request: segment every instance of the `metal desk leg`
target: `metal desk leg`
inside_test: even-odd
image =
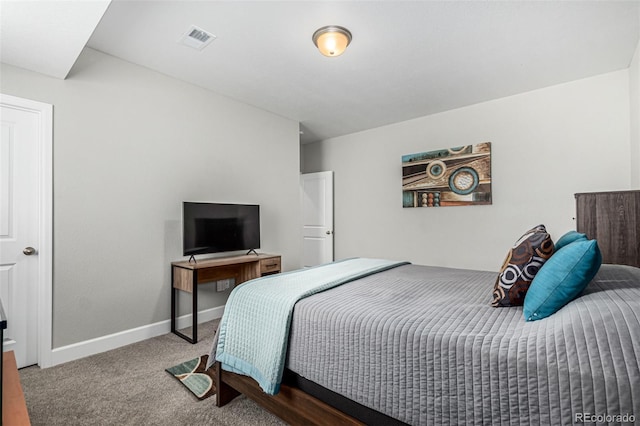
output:
[[[173,286],[174,278],[173,268],[172,266],[171,283],[171,331],[175,334],[192,344],[197,343],[197,270],[193,270],[192,301],[192,338],[186,335],[176,329],[177,292],[178,290]]]
[[[198,271],[194,269],[193,274],[193,279],[192,302],[192,343],[197,343],[197,326],[198,322],[197,321],[198,305],[197,301],[198,301],[197,295],[198,281]]]
[[[174,268],[172,265],[171,270],[171,332],[175,332],[176,330],[176,290],[174,286]]]

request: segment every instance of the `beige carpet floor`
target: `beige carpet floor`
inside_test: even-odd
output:
[[[19,372],[31,421],[33,426],[112,425],[280,425],[284,423],[243,396],[237,398],[225,407],[217,408],[212,398],[200,401],[187,390],[181,383],[164,370],[179,363],[209,352],[217,322],[213,321],[198,326],[199,343],[193,345],[171,333],[96,355],[45,369],[36,366],[22,369]]]

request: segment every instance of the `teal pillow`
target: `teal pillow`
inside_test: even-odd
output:
[[[554,253],[551,257],[540,269],[534,278],[524,299],[524,317],[526,321],[532,321],[542,319],[551,315],[578,296],[582,292],[597,273],[602,263],[602,257],[596,240],[577,240]]]
[[[556,252],[561,248],[568,245],[574,241],[583,240],[587,240],[587,236],[584,234],[573,230],[566,233],[557,240],[555,244],[555,248]]]

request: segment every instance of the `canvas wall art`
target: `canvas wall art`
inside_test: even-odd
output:
[[[477,205],[492,204],[491,181],[491,142],[482,143],[407,155],[402,156],[402,167],[403,207],[431,207]]]

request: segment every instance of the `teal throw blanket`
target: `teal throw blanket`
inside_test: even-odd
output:
[[[295,303],[299,300],[314,294],[363,277],[409,263],[377,259],[355,258],[292,272],[259,278],[240,285],[233,290],[227,302],[218,333],[218,341],[215,359],[221,362],[223,369],[252,377],[257,381],[265,393],[272,395],[278,393],[285,363],[291,317]]]

